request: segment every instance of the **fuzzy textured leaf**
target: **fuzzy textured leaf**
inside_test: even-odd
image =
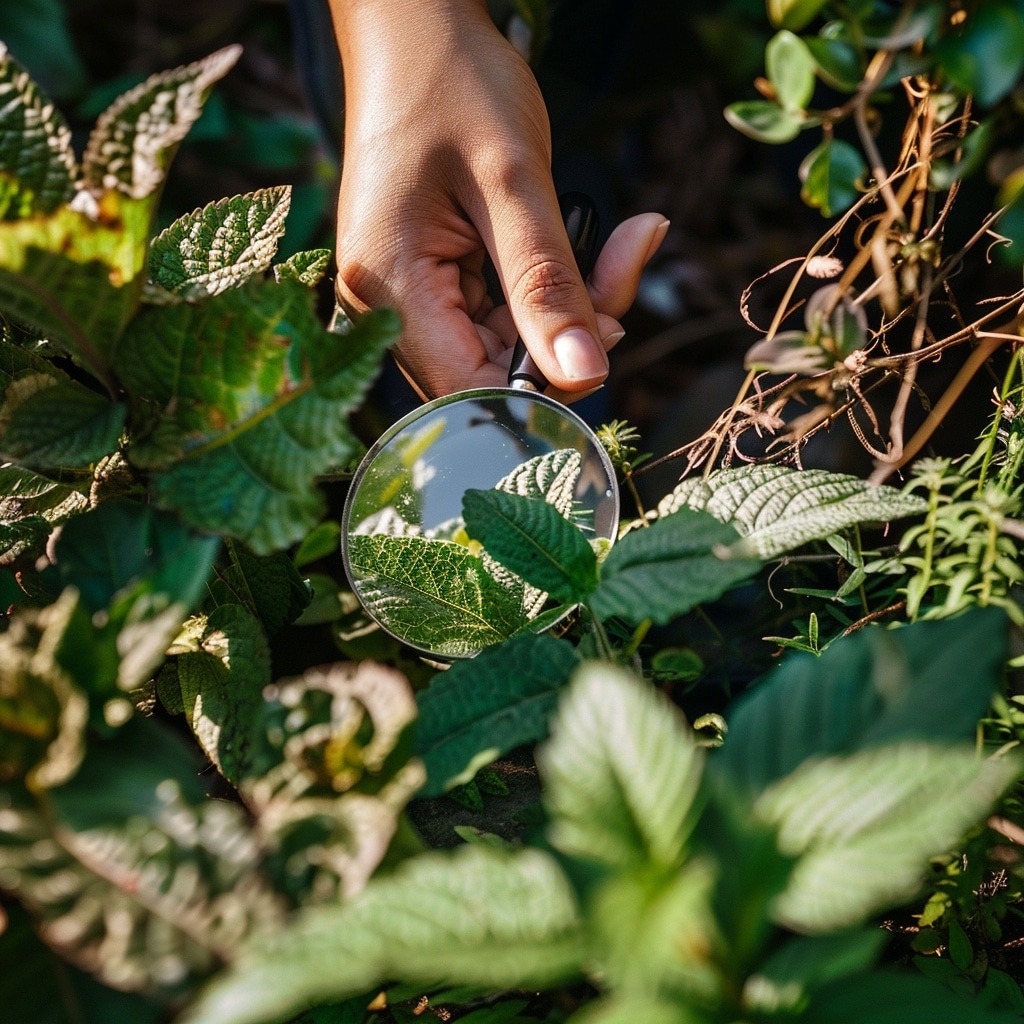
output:
[[[463,496],[463,512],[468,534],[482,543],[489,555],[533,586],[547,593],[560,604],[584,600],[597,584],[597,561],[593,550],[581,531],[554,506],[539,498],[532,498],[497,490],[468,489]]]
[[[313,287],[322,279],[330,265],[333,255],[331,249],[320,248],[296,253],[281,263],[274,267],[275,279],[279,281],[286,277],[290,277],[299,281],[308,287]]]
[[[819,470],[796,470],[776,465],[759,465],[717,471],[704,480],[695,477],[683,481],[659,505],[659,514],[666,515],[685,507],[706,511],[723,522],[730,523],[742,534],[742,540],[728,543],[730,557],[768,559],[861,523],[876,523],[923,513],[928,508],[924,499],[883,486],[875,487],[855,476]]]
[[[569,518],[572,510],[576,483],[581,470],[582,457],[576,449],[557,449],[545,455],[528,459],[494,485],[496,490],[529,498],[541,499],[556,508],[564,518]]]
[[[526,623],[520,595],[500,583],[488,572],[482,560],[460,544],[417,537],[372,536],[359,534],[348,537],[347,548],[352,573],[359,581],[358,594],[365,607],[395,635],[442,656],[465,657],[510,637]]]
[[[985,816],[1005,789],[1017,779],[1023,762],[1015,757],[981,760],[972,747],[904,742],[865,750],[844,758],[810,761],[763,792],[754,805],[756,816],[779,830],[779,849],[798,858],[788,885],[774,905],[775,920],[798,932],[823,933],[857,925],[879,910],[905,902],[914,895],[926,876],[929,859],[949,850],[972,824]]]
[[[100,117],[88,140],[82,163],[82,181],[96,197],[107,191],[118,191],[134,199],[143,199],[152,196],[162,183],[174,149],[201,114],[203,104],[213,84],[231,69],[241,55],[241,47],[234,44],[191,64],[153,75],[118,98]]]
[[[76,163],[71,143],[71,132],[63,117],[42,93],[24,69],[11,55],[4,44],[0,41],[0,220],[13,220],[51,212],[69,197],[76,172]]]
[[[284,230],[291,199],[290,186],[279,186],[221,200],[180,218],[159,234],[152,242],[149,255],[149,275],[152,283],[181,298],[193,301],[221,293],[268,269]]]
[[[553,725],[551,739],[538,754],[538,764],[545,786],[545,802],[552,820],[550,839],[561,852],[622,869],[650,863],[670,868],[679,862],[692,825],[691,806],[701,778],[703,758],[682,715],[662,696],[633,674],[606,664],[588,663],[576,672]]]
[[[791,773],[808,757],[848,753],[873,745],[911,739],[951,742],[970,739],[1001,678],[1008,636],[1006,615],[996,608],[974,609],[951,621],[917,623],[892,631],[872,626],[835,642],[819,657],[801,653],[788,655],[776,669],[729,713],[729,734],[725,745],[711,760],[711,770],[726,773],[733,783],[752,793]]]
[[[386,879],[371,882],[361,895],[343,905],[305,910],[271,941],[254,945],[238,964],[215,982],[182,1018],[183,1024],[267,1024],[285,1019],[308,1005],[359,995],[378,982],[394,978],[429,984],[455,982],[495,989],[511,986],[543,987],[575,976],[584,952],[572,889],[552,858],[536,849],[508,853],[481,845],[466,845],[452,854],[430,853],[408,860]],[[310,970],[314,963],[330,963],[331,970]]]
[[[469,782],[479,769],[519,745],[546,738],[549,720],[557,705],[558,697],[578,659],[573,645],[549,636],[525,634],[482,652],[474,659],[456,664],[433,678],[429,687],[418,695],[419,715],[415,745],[427,768],[428,781],[421,794],[426,797],[437,796],[453,786]]]
[[[4,390],[0,404],[0,457],[30,468],[84,468],[113,452],[118,446],[124,426],[126,409],[123,403],[110,401],[102,395],[71,380],[57,380],[47,374],[31,374],[17,379]]]
[[[226,533],[245,541],[257,554],[265,554],[300,539],[320,519],[324,501],[313,485],[315,476],[350,458],[358,443],[345,423],[345,416],[358,404],[377,372],[383,352],[397,334],[397,318],[387,310],[368,315],[344,338],[324,331],[314,317],[312,292],[295,281],[272,282],[255,279],[203,302],[146,310],[134,319],[119,346],[121,373],[130,390],[171,413],[156,441],[142,441],[128,452],[135,462],[165,466],[151,476],[152,493],[157,504],[174,508],[197,529]]]
[[[635,625],[648,618],[658,624],[665,624],[699,604],[717,599],[737,583],[754,575],[761,563],[747,558],[723,560],[714,553],[715,549],[733,544],[737,539],[736,529],[709,514],[682,507],[677,511],[654,522],[650,528],[633,531],[616,543],[601,566],[599,587],[587,603],[600,618],[617,616]]]

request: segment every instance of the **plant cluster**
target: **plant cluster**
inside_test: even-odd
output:
[[[1007,52],[1012,82],[968,79],[966,55],[1013,4],[845,4],[814,39],[794,35],[827,7],[808,0],[768,5],[776,25],[764,98],[729,115],[775,141],[823,125],[828,137],[807,167],[808,197],[832,213],[846,200],[859,247],[837,283],[808,297],[801,330],[757,343],[750,362],[787,376],[738,401],[688,454],[706,467],[624,526],[611,549],[594,543],[565,489],[578,468],[567,450],[529,462],[491,488],[468,490],[446,535],[423,536],[415,514],[416,439],[394,476],[407,499],[395,531],[356,542],[393,610],[426,621],[425,592],[445,606],[443,631],[462,643],[476,621],[500,625],[478,656],[446,666],[420,661],[373,626],[338,576],[339,531],[319,480],[337,480],[360,446],[344,418],[361,404],[398,322],[382,311],[337,334],[319,324],[311,290],[329,262],[318,250],[275,263],[289,192],[276,188],[210,204],[154,235],[155,210],[171,157],[235,50],[154,77],[119,98],[100,118],[79,162],[60,116],[9,53],[0,53],[0,586],[6,610],[0,635],[0,987],[10,1019],[241,1024],[393,1024],[418,1018],[587,1024],[777,1022],[1010,1024],[1024,1009],[1007,951],[1020,905],[1024,715],[1010,685],[1012,632],[1021,622],[1018,513],[1024,373],[1016,349],[1002,376],[989,423],[969,458],[920,461],[905,489],[769,460],[735,465],[743,428],[773,429],[790,397],[817,395],[816,424],[867,415],[874,372],[914,390],[913,366],[954,345],[929,327],[937,288],[957,316],[948,286],[953,264],[939,243],[948,205],[936,204],[922,153],[967,153],[969,94],[995,118],[1022,68]],[[767,645],[744,695],[687,719],[680,706],[705,669],[689,638],[752,610],[782,569],[803,574],[786,596],[808,621],[774,665]],[[458,829],[458,849],[428,849],[412,824],[411,801],[501,800],[501,777],[481,770],[524,746],[536,750],[537,798],[515,833]],[[904,84],[916,127],[895,172],[882,174],[871,132],[862,136],[875,179],[853,188],[850,156],[830,133],[847,116],[869,127],[881,92]],[[628,424],[601,431],[627,486],[643,462]],[[987,359],[1010,336],[982,319],[960,329]],[[912,457],[895,410],[879,462],[890,470]],[[855,96],[844,108],[811,110],[815,74]],[[911,324],[909,348],[895,352],[900,325]],[[790,456],[814,428],[793,428]],[[559,637],[544,630],[578,611]],[[870,263],[878,284],[856,283]],[[939,104],[940,85],[960,106]]]

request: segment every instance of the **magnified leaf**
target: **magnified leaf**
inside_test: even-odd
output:
[[[70,131],[63,117],[41,92],[21,65],[12,57],[4,44],[0,41],[0,220],[25,218],[38,213],[50,213],[69,198],[76,169]]]
[[[149,255],[149,273],[151,281],[164,290],[185,299],[194,300],[213,295],[238,285],[269,267],[283,233],[291,199],[290,186],[280,186],[220,200],[177,220],[157,236],[151,244]]]
[[[529,498],[539,498],[554,506],[564,518],[569,518],[573,507],[574,491],[581,469],[582,457],[576,449],[558,449],[550,453],[527,460],[497,483],[495,489]]]
[[[353,535],[347,540],[351,570],[359,582],[359,599],[388,629],[408,642],[450,657],[468,656],[512,636],[526,621],[522,606],[522,595],[503,586],[488,573],[482,560],[461,544],[424,538]]]
[[[682,481],[659,505],[659,514],[669,514],[683,507],[705,510],[723,522],[732,523],[744,538],[729,545],[733,557],[769,559],[815,539],[822,539],[858,523],[886,521],[925,512],[927,504],[918,496],[905,494],[891,487],[875,487],[855,476],[819,470],[796,470],[776,465],[758,465],[717,471],[704,480],[697,477]]]

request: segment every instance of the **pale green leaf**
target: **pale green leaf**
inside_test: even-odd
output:
[[[161,185],[175,147],[182,140],[201,113],[203,104],[213,84],[229,71],[241,55],[241,47],[234,44],[191,64],[153,75],[118,98],[100,117],[88,140],[82,163],[82,181],[97,198],[107,191],[118,191],[134,199],[151,197]]]
[[[616,995],[611,997],[588,1003],[570,1018],[570,1024],[656,1024],[708,1024],[708,1019],[695,1008],[676,1000],[659,1001],[649,997],[635,996],[625,997]]]
[[[779,144],[791,141],[799,135],[802,129],[816,123],[801,110],[788,110],[776,103],[766,100],[748,100],[734,102],[725,108],[724,115],[729,124],[747,136],[761,142],[772,144]]]
[[[1009,626],[1001,610],[976,609],[952,621],[916,623],[893,631],[872,626],[835,642],[819,657],[807,654],[788,655],[775,670],[728,714],[729,731],[725,747],[711,759],[712,771],[724,771],[733,782],[752,793],[791,773],[808,757],[849,753],[868,746],[911,738],[947,742],[970,739],[1000,682]]]
[[[62,116],[42,93],[24,69],[11,55],[4,44],[0,41],[0,220],[25,218],[40,213],[50,213],[69,197],[76,170],[70,130]]]
[[[767,13],[773,26],[798,31],[811,21],[825,5],[826,0],[767,0]]]
[[[58,380],[47,374],[31,374],[19,378],[7,386],[0,402],[0,457],[31,468],[85,468],[114,451],[118,446],[124,426],[126,410],[122,403],[110,401],[105,397],[71,380]]]
[[[525,497],[505,491],[468,489],[463,496],[463,512],[467,531],[472,538],[481,542],[489,555],[533,586],[545,592],[560,603],[584,600],[597,584],[597,563],[595,554],[583,533],[554,506],[542,499]]]
[[[729,544],[730,557],[768,559],[861,523],[877,523],[923,513],[928,506],[924,499],[883,486],[876,487],[854,476],[821,470],[795,470],[777,465],[764,464],[717,471],[705,480],[697,477],[684,480],[658,505],[659,514],[666,515],[685,507],[707,511],[717,519],[734,525],[744,539]]]
[[[451,787],[471,780],[482,763],[489,763],[517,746],[547,737],[549,719],[554,711],[561,690],[578,659],[571,644],[546,636],[523,635],[496,647],[483,650],[474,659],[454,664],[448,671],[435,675],[429,687],[418,695],[419,715],[415,745],[428,770],[428,781],[421,795],[428,797],[438,795]]]
[[[679,511],[659,519],[648,528],[632,531],[615,544],[601,566],[599,587],[587,603],[601,619],[616,616],[636,625],[648,618],[658,624],[664,624],[702,603],[715,600],[739,582],[753,576],[761,565],[750,559],[721,560],[714,552],[717,548],[734,543],[737,538],[736,529],[708,514],[680,507]]]
[[[308,287],[313,287],[324,277],[334,255],[330,249],[322,248],[298,252],[274,267],[275,278],[279,281],[286,277],[291,277],[298,280]]]
[[[786,112],[803,112],[810,101],[814,91],[816,62],[804,41],[787,29],[782,29],[768,43],[765,51],[766,73],[780,105]]]
[[[691,808],[701,777],[703,759],[687,723],[673,705],[641,679],[620,668],[597,662],[587,664],[576,672],[553,725],[551,738],[538,754],[538,764],[545,787],[545,801],[551,820],[551,842],[569,855],[623,868],[651,863],[670,868],[679,862],[692,825]]]
[[[811,760],[763,792],[754,804],[757,817],[778,829],[781,852],[799,858],[787,887],[773,907],[777,921],[799,932],[822,933],[856,925],[878,911],[904,903],[913,897],[924,880],[930,858],[949,851],[969,827],[985,816],[1005,789],[1018,778],[1023,764],[1015,757],[982,760],[972,748],[908,742],[871,748],[840,759]]]
[[[575,494],[575,486],[581,470],[582,458],[578,450],[571,449],[557,449],[545,455],[535,457],[525,461],[495,485],[495,489],[529,498],[540,499],[555,507],[564,518],[570,518]]]
[[[347,549],[352,576],[358,580],[358,596],[365,607],[393,633],[409,643],[448,657],[469,656],[488,646],[509,638],[525,624],[520,592],[511,591],[488,572],[482,560],[459,543],[415,537],[352,534],[347,538]]]
[[[181,1024],[272,1024],[310,1005],[359,995],[376,984],[397,977],[410,982],[475,984],[488,988],[549,986],[575,976],[584,953],[571,887],[551,857],[537,850],[525,850],[510,854],[484,845],[465,845],[452,854],[430,853],[405,861],[391,876],[373,881],[351,902],[303,911],[272,940],[255,945],[186,1012]],[[330,964],[330,970],[310,969],[313,964]]]
[[[169,293],[193,301],[217,294],[238,285],[269,267],[283,233],[291,199],[290,186],[279,186],[221,200],[180,218],[159,234],[151,244],[149,256],[149,275],[152,282]]]

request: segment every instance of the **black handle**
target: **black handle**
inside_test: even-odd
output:
[[[596,207],[590,197],[580,192],[569,192],[559,196],[559,203],[562,219],[578,269],[585,281],[595,262],[599,226]],[[549,383],[528,352],[522,338],[517,338],[509,371],[508,380],[509,386],[522,389],[543,392]]]

